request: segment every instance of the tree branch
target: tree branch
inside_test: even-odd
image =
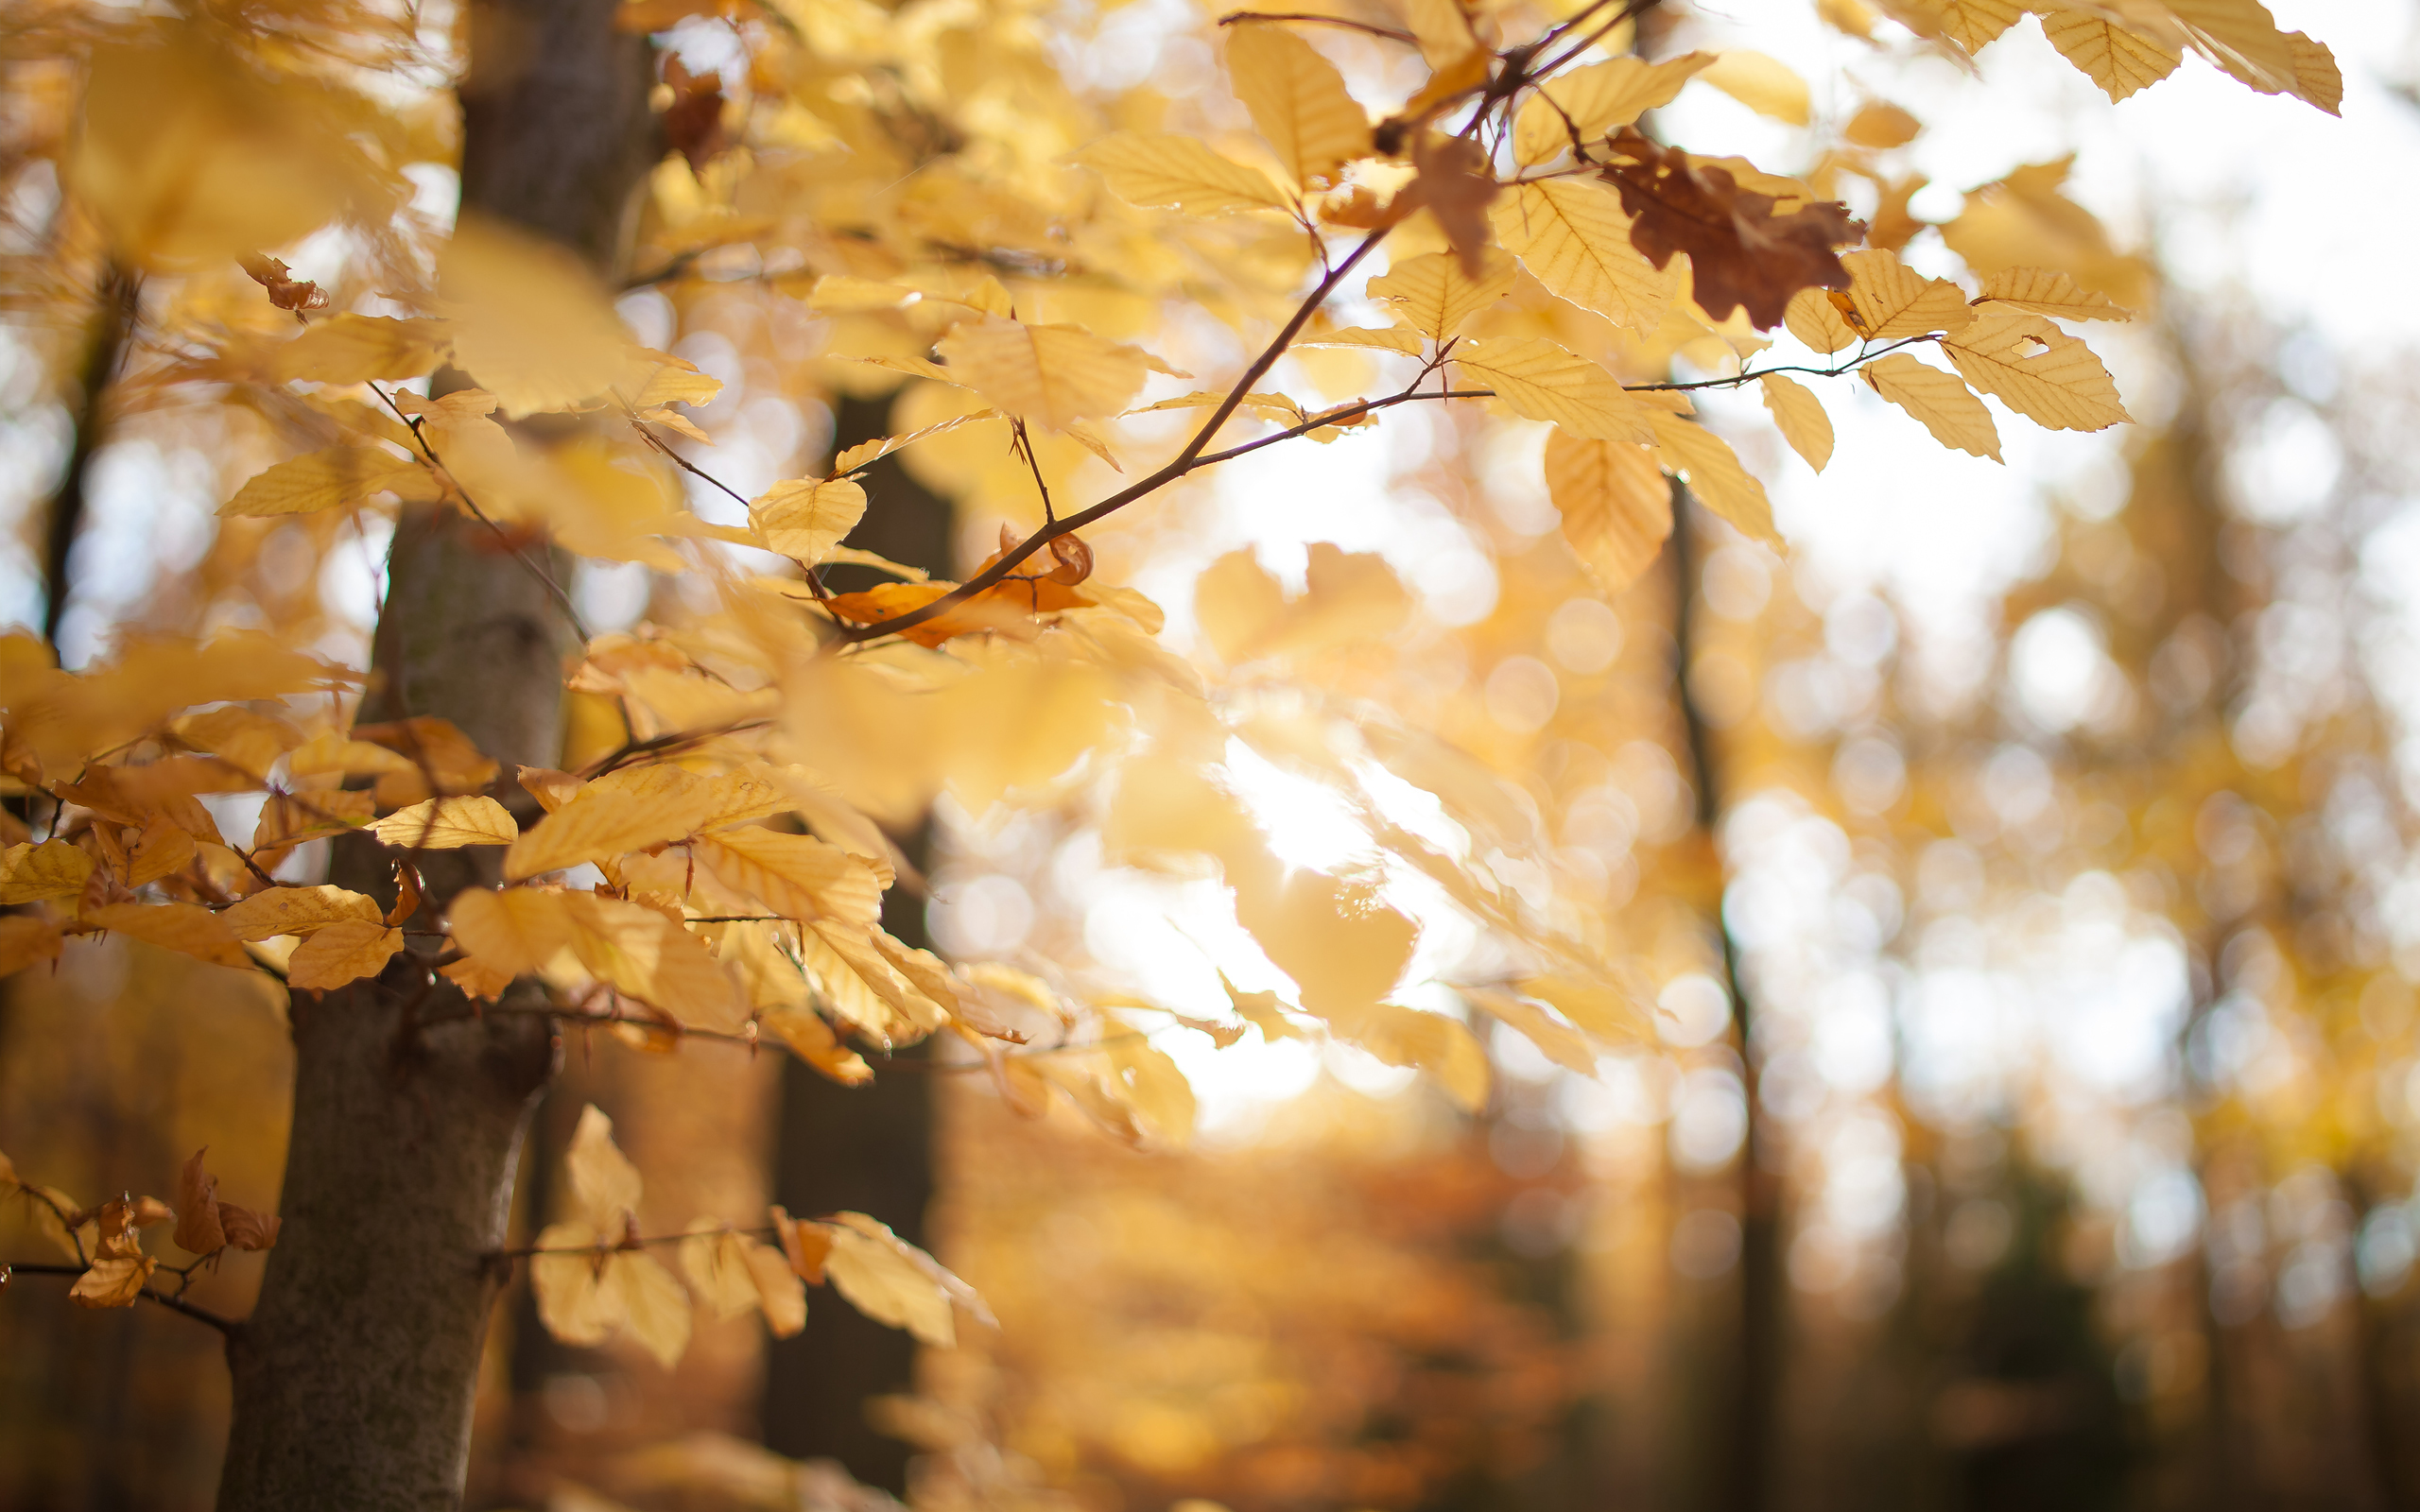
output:
[[[147,1286],[136,1294],[140,1297],[204,1324],[231,1337],[241,1326],[241,1322],[186,1301],[180,1297],[156,1291]],[[55,1263],[0,1263],[0,1287],[14,1275],[62,1277],[81,1277],[90,1266]]]

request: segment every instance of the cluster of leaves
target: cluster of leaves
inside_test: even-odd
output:
[[[131,1307],[145,1297],[182,1307],[182,1297],[198,1269],[215,1269],[226,1250],[264,1251],[275,1246],[282,1219],[217,1198],[216,1180],[205,1168],[206,1148],[196,1152],[182,1170],[176,1208],[156,1197],[127,1194],[86,1208],[58,1189],[22,1180],[9,1158],[0,1154],[0,1199],[25,1202],[36,1226],[73,1263],[72,1302],[89,1309]],[[142,1248],[140,1229],[173,1221],[172,1243],[197,1258],[182,1266],[165,1266]],[[175,1293],[149,1291],[151,1278],[164,1269],[179,1279]],[[0,1263],[0,1287],[6,1286],[11,1267]],[[61,1267],[21,1265],[19,1269],[47,1271]]]
[[[692,1305],[724,1319],[760,1309],[769,1331],[781,1338],[795,1335],[805,1326],[807,1285],[829,1283],[864,1314],[943,1348],[955,1343],[957,1309],[989,1325],[993,1317],[974,1291],[924,1252],[864,1213],[843,1212],[825,1220],[795,1220],[776,1205],[768,1229],[744,1232],[717,1220],[701,1218],[673,1239],[641,1237],[635,1213],[643,1188],[638,1171],[613,1143],[610,1120],[592,1105],[583,1111],[565,1156],[565,1170],[580,1216],[544,1228],[527,1255],[541,1318],[551,1334],[571,1344],[596,1345],[624,1331],[668,1368],[683,1355],[692,1332]],[[688,1289],[647,1251],[648,1246],[675,1243]]]
[[[1426,3],[1409,9],[1427,83],[1376,122],[1326,57],[1275,18],[1232,18],[1228,77],[1259,138],[1233,157],[1196,136],[1099,127],[1035,70],[994,69],[1042,103],[994,154],[955,152],[939,125],[956,48],[991,43],[1032,63],[1031,40],[973,27],[946,43],[887,14],[750,30],[752,103],[678,85],[683,151],[657,170],[655,249],[677,269],[743,261],[818,318],[862,381],[911,384],[923,422],[747,498],[746,526],[705,523],[678,495],[716,379],[628,339],[604,285],[563,255],[493,226],[465,224],[423,279],[391,285],[410,315],[317,314],[320,290],[257,263],[282,330],[198,329],[158,381],[218,384],[311,446],[243,483],[220,512],[232,524],[398,507],[460,510],[571,607],[536,545],[703,578],[719,608],[692,625],[588,637],[567,686],[611,713],[616,735],[587,763],[505,772],[441,719],[352,726],[347,673],[264,634],[129,644],[107,664],[71,676],[29,637],[0,639],[0,772],[50,809],[45,832],[0,835],[0,971],[57,956],[67,936],[115,932],[230,967],[272,966],[298,990],[418,990],[438,971],[499,1010],[516,980],[544,982],[552,1014],[659,1044],[690,1033],[780,1041],[839,1082],[872,1075],[866,1056],[945,1032],[978,1054],[1014,1107],[1037,1112],[1063,1095],[1128,1139],[1183,1139],[1192,1094],[1137,1020],[1165,1008],[1090,995],[1002,964],[952,965],[883,931],[879,905],[899,867],[877,823],[910,819],[944,790],[975,813],[1115,761],[1108,853],[1172,875],[1222,877],[1241,922],[1297,993],[1231,990],[1232,1018],[1177,1020],[1215,1040],[1328,1032],[1481,1101],[1487,1060],[1464,1022],[1396,1002],[1417,927],[1380,895],[1392,868],[1421,875],[1516,947],[1497,978],[1454,984],[1464,1000],[1576,1068],[1641,1022],[1600,937],[1522,895],[1485,861],[1536,845],[1492,780],[1396,720],[1290,732],[1244,674],[1218,691],[1157,643],[1158,608],[1100,576],[1080,532],[1210,466],[1288,439],[1335,440],[1405,403],[1476,404],[1550,427],[1544,474],[1574,550],[1608,589],[1638,576],[1670,529],[1673,479],[1752,539],[1778,544],[1763,486],[1693,411],[1688,390],[1757,385],[1784,438],[1818,468],[1832,451],[1822,403],[1780,369],[1752,366],[1775,323],[1862,381],[1955,449],[1998,455],[1986,393],[2044,426],[2094,431],[2128,418],[2100,360],[2056,321],[2122,315],[2079,255],[2025,218],[2057,192],[2055,172],[2011,180],[1945,232],[1978,286],[1917,274],[1896,255],[1919,228],[1875,157],[1845,154],[1803,180],[1655,143],[1635,123],[1697,79],[1761,98],[1733,57],[1584,60],[1631,16],[1601,0],[1507,45],[1514,17]],[[247,95],[192,60],[221,46],[194,23],[140,29],[94,60],[93,130],[71,176],[128,256],[165,270],[227,261],[335,217],[393,222],[400,139],[332,147],[288,123],[320,96],[293,77]],[[936,581],[847,544],[867,508],[855,471],[880,457],[983,450],[987,486],[1031,485],[1041,518],[959,583]],[[1296,666],[1400,622],[1408,599],[1382,562],[1322,551],[1294,600],[1247,557],[1213,568],[1196,611],[1229,673]],[[2135,1],[2056,11],[2053,40],[2096,24],[2109,58],[2191,45],[2249,82],[2333,105],[2325,50],[2277,30],[2254,0]],[[545,1287],[554,1326],[589,1337],[621,1326],[671,1353],[670,1277],[630,1244],[627,1205],[605,1181]],[[1219,768],[1239,731],[1333,783],[1378,842],[1379,857],[1334,876],[1285,868]],[[1184,299],[1255,332],[1256,352],[1225,387],[1138,403],[1172,364],[1097,328]],[[361,832],[392,850],[399,901],[275,878],[298,845]],[[796,1315],[757,1239],[700,1237],[690,1277],[714,1302]],[[1400,384],[1317,405],[1260,387],[1297,348],[1395,365]],[[1051,493],[1158,437],[1169,415],[1201,410],[1167,461],[1071,513]],[[1900,3],[1890,12],[1942,45],[1971,52],[2016,18],[2015,7]],[[417,877],[430,853],[500,850],[500,885],[468,887],[425,919]],[[1442,845],[1388,817],[1379,775],[1432,793],[1470,844]],[[877,1235],[848,1217],[779,1234],[794,1277]],[[1868,249],[1830,187],[1846,171],[1889,190]],[[146,156],[173,131],[225,118],[199,166]],[[207,799],[267,795],[245,844],[222,834]],[[821,572],[841,562],[894,580],[835,595]],[[1085,309],[1087,279],[1110,282],[1131,305],[1088,322]],[[755,574],[710,545],[747,546],[795,567]],[[1885,151],[1913,132],[1870,113],[1863,133]],[[785,247],[771,201],[821,229]],[[698,8],[648,4],[631,24],[666,26]],[[595,416],[565,440],[517,421]],[[1340,323],[1357,297],[1392,324]],[[1718,376],[1670,382],[1676,357]]]

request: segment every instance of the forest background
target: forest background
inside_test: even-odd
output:
[[[2278,6],[2344,65],[2341,117],[2248,91],[2198,60],[2116,106],[2023,20],[1961,68],[1951,47],[1857,4],[1659,9],[1600,56],[1753,48],[1653,109],[1655,137],[1824,181],[1927,275],[1984,277],[2014,237],[2141,318],[2084,327],[2136,423],[2083,436],[2001,421],[2002,465],[1948,451],[1864,387],[1825,387],[1834,459],[1818,474],[1743,395],[1697,402],[1770,489],[1783,553],[1703,511],[1651,562],[1575,552],[1531,428],[1408,404],[1370,429],[1243,458],[1091,534],[1101,573],[1166,610],[1165,647],[1244,693],[1223,779],[1288,865],[1348,877],[1373,866],[1374,830],[1417,815],[1345,797],[1313,713],[1338,688],[1444,742],[1528,843],[1477,857],[1492,898],[1585,925],[1621,970],[1630,1021],[1605,1036],[1551,993],[1402,999],[1470,1026],[1485,1062],[1333,1043],[1253,994],[1293,988],[1197,875],[1140,872],[1114,762],[1012,771],[897,818],[891,934],[972,964],[1078,1047],[1136,1035],[1190,1090],[1109,1050],[1032,1095],[975,1059],[900,1060],[846,1095],[780,1056],[614,1027],[572,1031],[523,1160],[513,1244],[578,1211],[561,1173],[593,1103],[645,1177],[640,1228],[677,1235],[700,1214],[871,1212],[960,1273],[994,1316],[923,1351],[818,1289],[797,1339],[735,1315],[664,1338],[549,1339],[518,1266],[483,1360],[469,1493],[477,1505],[879,1505],[813,1458],[931,1506],[2420,1506],[2414,954],[2411,911],[2411,318],[2395,298],[2402,177],[2420,165],[2420,18],[2401,4]],[[68,670],[102,669],[136,636],[264,628],[340,666],[369,662],[390,502],[271,521],[220,518],[245,481],[296,448],[216,361],[294,330],[275,282],[119,264],[60,176],[88,20],[71,7],[10,18],[9,507],[0,616],[48,635]],[[964,411],[940,384],[838,360],[907,298],[767,253],[749,220],[748,174],[821,149],[883,69],[826,59],[778,82],[751,52],[780,21],[672,12],[659,35],[681,153],[651,168],[623,321],[721,384],[660,437],[745,501],[858,443]],[[0,995],[0,1144],[28,1183],[170,1194],[200,1146],[228,1198],[275,1210],[292,1058],[277,988],[122,936],[75,939]],[[0,1505],[203,1505],[217,1483],[229,1384],[209,1329],[158,1307],[84,1311],[30,1272],[0,1293]],[[1212,14],[1143,1],[925,18],[961,48],[895,117],[978,138],[1039,96],[1085,124],[1196,132],[1250,157]],[[959,574],[1040,521],[1032,482],[1092,498],[1113,475],[1057,434],[1016,455],[999,421],[919,442],[865,472],[870,516],[925,523],[871,549]],[[389,94],[422,235],[450,224],[449,16],[386,32],[346,11],[251,21],[294,48],[408,35]],[[1419,925],[1407,981],[1524,984],[1520,932],[1380,864],[1385,901]],[[587,630],[709,625],[717,600],[628,541],[559,567]],[[274,249],[345,309],[386,314],[396,249],[345,229]],[[1436,60],[1391,37],[1301,27],[1376,112],[1416,91]],[[1204,309],[1161,329],[1070,301],[1213,382],[1236,366]],[[1270,386],[1324,404],[1368,391],[1378,348],[1289,356]],[[995,260],[928,299],[1033,299],[1032,268]],[[242,1315],[261,1262],[235,1254],[193,1287],[209,1311]],[[53,1257],[30,1204],[0,1214],[0,1263]],[[633,734],[575,700],[564,768]],[[1764,367],[1753,351],[1681,347],[1676,377]],[[683,475],[686,507],[734,532],[750,509]],[[220,830],[250,834],[260,799],[210,798]],[[278,878],[326,875],[307,843]],[[16,822],[59,822],[25,791]]]

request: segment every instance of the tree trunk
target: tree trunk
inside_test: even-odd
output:
[[[140,301],[140,278],[112,261],[104,265],[96,288],[95,314],[89,325],[83,363],[79,370],[75,428],[68,456],[48,511],[43,558],[44,604],[42,638],[56,651],[72,590],[71,557],[88,507],[90,468],[106,441],[109,421],[104,404],[133,330]]]
[[[796,1214],[866,1211],[915,1245],[924,1245],[925,1213],[936,1189],[934,1080],[922,1055],[909,1055],[864,1089],[841,1089],[795,1058],[784,1063],[774,1178],[776,1199]],[[913,1390],[915,1339],[835,1301],[816,1304],[801,1335],[769,1345],[762,1426],[767,1447],[797,1458],[834,1458],[863,1484],[904,1493],[911,1447],[874,1429],[865,1411],[869,1398]],[[896,560],[944,575],[951,569],[952,504],[915,482],[892,456],[867,468],[868,513],[852,541]],[[835,407],[834,452],[890,433],[890,400],[842,398]],[[885,928],[913,946],[926,946],[923,896],[904,879],[885,895]],[[915,867],[928,865],[927,831],[922,826],[901,845]],[[826,569],[837,588],[859,587],[846,577],[860,569]]]
[[[448,982],[430,989],[424,957],[399,957],[377,981],[324,995],[297,994],[291,1009],[298,1054],[293,1127],[281,1204],[286,1225],[269,1259],[256,1314],[229,1343],[234,1412],[218,1502],[227,1512],[450,1507],[459,1503],[480,1352],[503,1271],[485,1258],[502,1246],[519,1143],[556,1052],[543,1018],[477,1016]],[[463,209],[510,220],[579,251],[605,277],[620,272],[633,192],[651,158],[650,60],[646,39],[614,31],[615,0],[487,0],[471,9],[472,68],[464,86]],[[451,509],[413,509],[396,529],[365,718],[433,715],[451,720],[510,776],[517,765],[551,765],[559,755],[562,661],[572,648],[567,626],[531,568]],[[454,891],[494,882],[493,852],[462,850],[429,855],[422,923],[438,918]],[[365,842],[337,860],[337,880],[364,891],[389,891],[383,859]]]

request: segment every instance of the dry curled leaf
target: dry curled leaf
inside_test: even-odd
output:
[[[1690,256],[1696,301],[1717,320],[1742,307],[1759,330],[1780,324],[1792,296],[1804,287],[1846,288],[1852,281],[1834,249],[1857,242],[1864,230],[1840,203],[1818,201],[1781,214],[1774,197],[1741,187],[1725,166],[1693,162],[1682,149],[1663,147],[1627,127],[1610,143],[1618,160],[1601,172],[1620,194],[1624,209],[1633,216],[1632,242],[1660,270],[1679,252]]]

